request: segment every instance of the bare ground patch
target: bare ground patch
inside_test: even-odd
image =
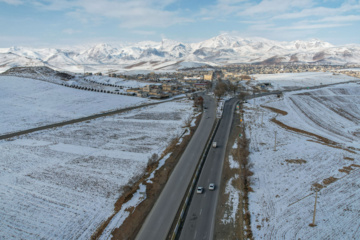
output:
[[[126,66],[125,69],[129,69],[143,65],[147,62],[145,61],[144,61],[134,64]]]
[[[328,185],[338,180],[339,179],[334,177],[331,177],[324,179],[323,182],[324,185]]]
[[[163,68],[169,67],[170,66],[174,66],[184,61],[185,60],[181,60],[179,61],[178,61],[175,63],[160,67],[155,69],[155,70],[159,70]]]
[[[324,186],[318,183],[315,183],[311,185],[316,189],[318,190],[316,191],[322,190],[320,189],[324,188]]]
[[[353,170],[355,169],[352,167],[360,168],[360,165],[354,164],[352,164],[348,166],[345,166],[341,169],[338,170],[341,172],[343,172],[348,174]]]
[[[271,110],[271,111],[282,115],[285,116],[288,114],[287,112],[279,109],[267,106],[265,106],[261,105],[261,107]]]
[[[288,163],[301,164],[305,163],[308,161],[301,159],[286,159],[285,161]]]

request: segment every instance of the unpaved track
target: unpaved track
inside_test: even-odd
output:
[[[101,113],[80,118],[66,121],[58,123],[51,124],[35,128],[28,129],[3,135],[0,135],[0,140],[6,139],[23,135],[39,131],[63,126],[81,122],[99,118],[113,115],[140,108],[150,106],[167,102],[182,99],[180,98],[177,98],[166,101],[164,101],[153,103],[145,104],[137,106],[131,107],[115,110],[109,112]]]

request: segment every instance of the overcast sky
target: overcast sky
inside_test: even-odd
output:
[[[262,37],[274,40],[288,41],[297,40],[307,40],[315,38],[337,45],[355,43],[360,45],[360,0],[214,0],[0,0],[0,20],[1,26],[0,47],[22,46],[43,47],[56,47],[97,43],[134,42],[148,40],[159,41],[163,38],[172,39],[185,42],[198,42],[218,35],[222,33],[231,33],[245,37]]]

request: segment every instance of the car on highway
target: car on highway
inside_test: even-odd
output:
[[[197,189],[197,193],[200,194],[203,192],[203,187],[198,187]]]
[[[215,188],[215,184],[214,183],[210,183],[209,186],[209,190],[214,190]]]

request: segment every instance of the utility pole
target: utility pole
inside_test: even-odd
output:
[[[274,147],[274,151],[276,151],[276,136],[277,132],[275,130],[275,140]]]
[[[309,223],[309,226],[313,227],[317,226],[315,223],[316,210],[317,198],[318,192],[319,191],[315,190],[316,192],[315,201],[314,208],[313,217],[313,221],[310,225]]]

